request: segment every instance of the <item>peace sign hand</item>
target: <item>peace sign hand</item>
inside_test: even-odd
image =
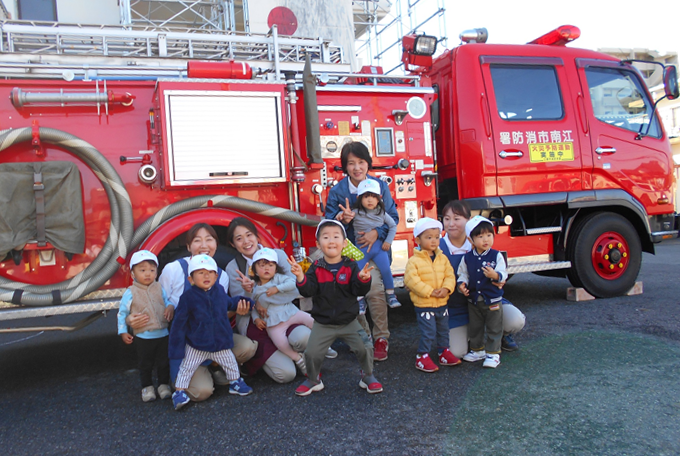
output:
[[[287,260],[291,267],[291,273],[296,276],[296,278],[298,282],[302,282],[304,279],[304,273],[301,266],[294,260],[293,256],[290,256]]]
[[[370,273],[374,268],[374,266],[368,266],[368,263],[366,263],[358,275],[361,280],[365,281],[369,280],[371,276]]]
[[[239,276],[235,279],[242,284],[242,287],[246,293],[252,293],[254,286],[254,281],[245,275],[239,270],[236,270]]]
[[[349,224],[354,218],[354,213],[351,209],[350,203],[348,198],[346,198],[346,205],[338,204],[341,210],[335,218],[345,224]]]

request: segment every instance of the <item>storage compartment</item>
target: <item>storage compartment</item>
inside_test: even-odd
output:
[[[162,97],[165,113],[164,143],[167,156],[168,171],[165,183],[170,186],[193,186],[220,185],[228,183],[251,183],[285,181],[284,143],[281,113],[281,92],[214,91],[210,90],[165,90]]]

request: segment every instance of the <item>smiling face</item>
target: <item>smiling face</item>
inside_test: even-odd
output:
[[[204,269],[200,269],[193,272],[189,278],[190,283],[205,291],[209,290],[216,283],[217,277],[217,272]]]
[[[340,262],[342,258],[342,249],[346,246],[347,242],[342,228],[336,225],[329,223],[321,228],[318,234],[317,241],[317,247],[323,252],[325,261],[332,264]]]
[[[234,229],[232,243],[237,251],[248,258],[252,258],[259,248],[257,236],[245,226],[239,226]]]
[[[276,262],[272,262],[265,259],[261,259],[253,264],[253,268],[255,273],[259,279],[261,284],[264,284],[268,282],[273,278],[276,273],[277,267],[278,266]]]
[[[417,237],[416,241],[422,250],[432,253],[436,251],[439,246],[440,230],[436,228],[431,228],[426,230]]]
[[[349,177],[353,184],[353,185],[358,186],[359,183],[366,179],[367,174],[369,169],[369,163],[365,160],[358,157],[350,153],[348,156],[346,170]]]
[[[143,261],[135,265],[132,269],[131,273],[134,280],[136,280],[139,284],[147,286],[151,284],[155,281],[157,273],[157,268],[156,264],[150,261]]]
[[[187,247],[192,256],[200,254],[206,254],[212,257],[215,253],[217,246],[217,240],[205,228],[201,228],[196,233],[192,240],[188,243]]]
[[[489,249],[493,246],[494,236],[493,232],[486,231],[472,237],[471,242],[477,251],[478,253],[482,253]]]
[[[454,246],[461,247],[465,242],[466,237],[465,230],[465,224],[467,223],[468,219],[461,215],[453,213],[453,211],[447,211],[444,215],[442,222],[448,237]]]

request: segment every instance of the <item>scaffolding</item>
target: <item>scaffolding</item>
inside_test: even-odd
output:
[[[153,31],[172,31],[188,29],[209,32],[250,32],[248,13],[248,0],[119,0],[121,25]]]
[[[357,58],[364,60],[364,64],[375,66],[382,66],[386,64],[390,67],[384,74],[389,74],[404,66],[400,63],[401,51],[401,40],[404,35],[416,33],[425,33],[436,36],[441,49],[446,47],[448,43],[444,0],[395,0],[391,2],[383,2],[375,0],[355,0],[355,5],[360,3],[361,10],[355,13],[355,22],[357,33]]]

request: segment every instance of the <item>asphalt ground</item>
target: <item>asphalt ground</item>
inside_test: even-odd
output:
[[[141,403],[134,351],[116,336],[115,312],[79,332],[0,335],[0,447],[7,455],[116,454],[371,455],[553,455],[680,455],[680,294],[680,240],[673,240],[657,246],[657,256],[645,254],[640,278],[644,284],[643,295],[572,303],[565,300],[567,280],[524,274],[513,277],[506,286],[506,296],[527,315],[526,329],[515,338],[521,345],[520,352],[502,354],[502,364],[495,370],[483,369],[479,363],[444,368],[435,374],[425,374],[412,367],[419,336],[412,304],[390,311],[390,359],[376,364],[376,375],[386,387],[383,393],[371,396],[358,387],[358,364],[346,345],[336,342],[339,358],[325,361],[322,372],[326,390],[301,399],[293,394],[302,377],[291,384],[277,385],[262,373],[245,380],[256,392],[248,397],[229,396],[226,387],[218,387],[214,396],[204,403],[193,403],[176,413],[168,401]],[[15,323],[11,326],[73,322],[73,316]]]

